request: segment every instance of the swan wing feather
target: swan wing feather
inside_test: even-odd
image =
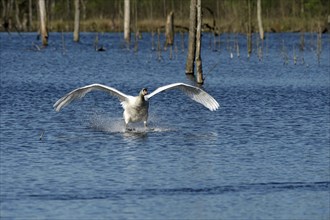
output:
[[[155,95],[162,92],[169,90],[178,89],[182,91],[189,97],[195,101],[203,105],[211,111],[213,111],[217,110],[220,106],[218,102],[210,95],[201,89],[197,87],[182,83],[175,83],[167,85],[158,88],[154,91],[146,96],[147,99],[149,99]]]
[[[110,94],[110,95],[118,97],[121,102],[127,101],[130,96],[129,96],[121,92],[116,89],[100,84],[93,84],[78,88],[68,93],[58,100],[53,106],[57,112],[58,111],[59,111],[65,106],[72,102],[73,100],[78,99],[83,97],[88,93],[95,90],[99,90],[104,91]]]

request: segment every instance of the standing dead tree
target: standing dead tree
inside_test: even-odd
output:
[[[259,30],[260,39],[263,40],[264,38],[264,32],[263,28],[261,12],[262,12],[261,4],[261,0],[257,0],[257,18],[258,22]]]
[[[74,5],[75,3],[75,11],[74,28],[73,39],[75,42],[79,42],[79,34],[80,18],[80,0],[75,0]]]
[[[190,3],[190,16],[189,31],[188,48],[188,52],[186,64],[186,71],[185,69],[186,74],[189,74],[194,75],[194,63],[196,47],[196,19],[196,0],[191,0]]]
[[[197,19],[196,38],[196,52],[195,56],[196,66],[196,72],[197,76],[196,80],[198,84],[203,84],[204,81],[202,68],[201,49],[201,31],[202,19],[201,0],[197,0]]]
[[[40,32],[42,40],[43,47],[48,45],[48,38],[47,21],[47,17],[45,4],[45,0],[39,0],[39,7],[40,25]]]
[[[167,18],[165,31],[166,41],[166,46],[171,45],[173,45],[174,41],[174,12],[172,11],[168,14]]]
[[[190,5],[190,18],[189,33],[188,52],[186,66],[186,74],[189,75],[194,75],[194,67],[196,61],[196,79],[195,79],[198,84],[203,84],[204,81],[202,69],[201,48],[201,37],[202,15],[201,0],[191,0]]]
[[[130,40],[130,0],[125,0],[124,3],[124,39],[129,46]]]

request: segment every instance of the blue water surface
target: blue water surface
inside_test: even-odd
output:
[[[304,49],[300,45],[301,34],[267,34],[263,44],[254,36],[253,53],[247,57],[245,35],[224,34],[216,37],[203,33],[202,56],[205,83],[202,88],[219,101],[221,107],[217,112],[211,112],[179,91],[171,91],[154,96],[150,104],[149,131],[138,124],[133,132],[125,132],[121,106],[117,99],[101,92],[93,92],[66,107],[60,112],[54,112],[53,105],[61,96],[78,87],[93,83],[100,83],[114,87],[128,94],[135,95],[145,86],[151,91],[165,84],[179,82],[194,84],[184,73],[187,48],[187,35],[176,35],[174,47],[163,50],[164,37],[160,36],[160,51],[157,45],[157,36],[152,37],[152,33],[143,33],[137,44],[131,43],[129,50],[124,43],[122,33],[99,34],[97,47],[107,48],[104,52],[95,52],[96,33],[82,33],[80,43],[72,42],[72,33],[50,33],[49,47],[42,48],[34,33],[0,33],[1,90],[0,147],[1,170],[0,211],[1,218],[7,219],[328,219],[330,214],[330,170],[330,82],[329,33],[322,36],[321,48],[317,46],[317,34],[306,32]]]

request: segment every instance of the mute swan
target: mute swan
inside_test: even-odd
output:
[[[117,90],[117,89],[100,84],[93,84],[78,88],[72,91],[65,95],[56,102],[53,106],[56,111],[60,111],[63,107],[70,103],[75,99],[84,97],[86,93],[90,92],[94,90],[99,90],[107,92],[111,95],[115,96],[119,99],[124,110],[123,114],[126,128],[130,122],[136,122],[143,121],[146,128],[147,126],[149,99],[155,95],[164,91],[175,89],[178,89],[182,91],[192,99],[197,102],[203,105],[211,111],[216,111],[219,107],[218,102],[210,95],[201,89],[200,88],[182,83],[175,83],[167,85],[157,88],[156,90],[149,94],[146,88],[143,88],[140,92],[138,96],[133,96],[127,95]]]

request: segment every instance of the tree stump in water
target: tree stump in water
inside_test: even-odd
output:
[[[79,1],[81,0],[75,0],[74,5],[75,3],[75,12],[74,29],[74,39],[72,39],[76,42],[79,42],[79,31],[80,15],[80,5]]]
[[[125,0],[124,3],[124,38],[126,42],[127,45],[129,45],[130,41],[130,0]]]
[[[203,84],[204,82],[202,67],[201,50],[201,33],[202,17],[201,4],[201,0],[197,0],[197,19],[196,38],[196,52],[195,56],[196,68],[196,73],[197,77],[196,78],[196,82],[199,84]]]
[[[45,3],[45,0],[39,0],[40,22],[40,33],[42,38],[42,42],[43,46],[47,46],[48,44],[48,32],[46,24],[47,24],[46,18],[47,18]]]
[[[172,11],[168,14],[167,18],[166,25],[165,37],[166,35],[166,46],[171,45],[173,45],[174,41],[174,12]]]
[[[189,32],[188,49],[188,53],[187,57],[186,66],[185,70],[186,74],[194,74],[194,64],[196,45],[196,26],[197,16],[196,18],[197,13],[196,4],[196,0],[191,0],[190,5],[190,15]]]
[[[261,10],[262,10],[261,7],[261,0],[258,0],[257,3],[257,16],[259,31],[260,39],[263,40],[264,40],[264,33],[262,21]]]

